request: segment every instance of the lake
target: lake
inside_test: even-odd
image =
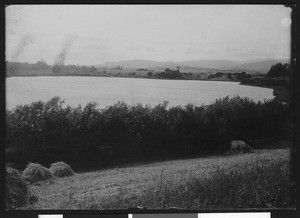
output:
[[[256,101],[260,101],[273,98],[273,89],[240,85],[236,82],[206,81],[178,80],[165,80],[151,79],[129,78],[97,77],[10,77],[6,79],[6,108],[11,109],[17,105],[30,103],[40,100],[46,101],[55,96],[59,96],[66,100],[66,104],[77,107],[80,103],[84,107],[89,101],[94,101],[98,103],[98,107],[104,108],[120,101],[123,101],[129,104],[135,104],[140,103],[145,104],[156,105],[166,100],[169,106],[184,105],[191,103],[198,106],[202,104],[209,104],[218,98],[222,98],[228,96],[234,96],[238,95],[242,97],[248,97]]]

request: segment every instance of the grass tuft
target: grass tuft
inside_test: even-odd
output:
[[[63,177],[70,176],[74,175],[74,172],[70,166],[64,162],[55,162],[57,163],[52,163],[50,168],[49,169],[52,175],[56,177]]]

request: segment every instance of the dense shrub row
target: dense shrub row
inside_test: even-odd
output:
[[[255,102],[247,98],[236,97],[219,99],[210,105],[175,107],[168,108],[167,102],[152,107],[139,104],[130,106],[123,102],[118,103],[104,109],[97,108],[96,103],[89,103],[84,107],[75,107],[65,106],[63,101],[59,97],[55,97],[47,102],[38,101],[27,105],[21,105],[11,110],[6,110],[6,154],[7,161],[13,162],[22,166],[26,165],[29,161],[47,164],[56,161],[65,161],[69,163],[75,168],[92,165],[100,165],[124,162],[131,160],[141,160],[188,155],[202,154],[212,152],[221,152],[229,150],[231,140],[235,139],[248,140],[261,137],[278,138],[284,138],[291,137],[291,115],[288,106],[275,101]]]

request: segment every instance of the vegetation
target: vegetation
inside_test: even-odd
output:
[[[153,73],[152,72],[148,72],[147,75],[148,77],[152,77],[153,75]]]
[[[291,108],[292,108],[294,104],[293,89],[294,89],[293,84],[293,73],[291,69],[290,64],[286,64],[278,63],[271,67],[266,76],[266,77],[262,78],[258,78],[246,79],[242,81],[241,82],[242,85],[251,85],[265,87],[270,87],[274,89],[273,93],[275,97],[276,100],[281,102],[290,103]]]
[[[285,64],[279,63],[276,64],[271,66],[270,70],[268,71],[267,76],[269,78],[275,77],[279,77],[284,76],[289,77],[291,73],[290,66],[290,64],[286,63]]]
[[[99,71],[93,66],[87,67],[89,66],[69,65],[63,65],[62,63],[56,64],[52,66],[47,64],[44,60],[42,60],[35,63],[30,63],[10,62],[6,62],[6,76],[107,76],[103,73],[107,71]],[[121,68],[117,68],[118,70],[122,70]]]
[[[71,167],[67,164],[63,162],[58,162],[51,164],[51,167],[49,169],[49,170],[53,176],[58,177],[63,177],[70,176],[74,175],[74,172]]]
[[[147,204],[141,203],[147,201],[149,195],[157,194],[170,184],[175,186],[180,185],[188,188],[186,184],[188,184],[196,179],[202,184],[220,172],[230,175],[231,172],[250,174],[245,178],[255,177],[250,179],[252,187],[248,186],[248,181],[244,180],[240,180],[241,183],[245,181],[244,188],[248,187],[251,194],[250,196],[257,195],[253,201],[257,199],[263,199],[267,191],[270,196],[279,189],[287,190],[286,195],[282,195],[278,191],[279,199],[286,198],[286,202],[290,201],[292,206],[278,204],[276,208],[282,208],[295,207],[295,184],[290,176],[289,166],[290,160],[290,148],[281,148],[279,149],[255,149],[253,153],[234,155],[219,155],[199,156],[195,158],[154,162],[142,163],[101,170],[94,170],[87,172],[80,172],[70,177],[59,178],[53,183],[43,182],[36,184],[31,184],[30,188],[39,200],[25,208],[28,209],[40,210],[49,209],[101,209],[112,208],[116,209],[143,208],[152,209],[154,201]],[[231,186],[231,190],[217,190],[221,194],[227,194],[237,197],[244,190],[240,190],[243,184],[237,185],[239,192]],[[263,179],[259,179],[260,172],[252,174],[251,168],[256,166],[262,170]],[[266,192],[262,191],[254,193],[257,189],[260,190],[267,185],[269,178],[271,182],[267,188]],[[177,202],[188,200],[192,200],[194,198],[181,199],[175,198]],[[189,195],[193,194],[193,190],[189,188],[187,192],[185,194]],[[213,184],[217,189],[217,181],[206,185]],[[268,204],[268,209],[276,207]],[[187,205],[192,203],[185,202],[181,204]],[[185,192],[181,188],[178,193]],[[170,204],[167,204],[165,209],[168,209]],[[246,204],[243,208],[250,207]],[[185,209],[184,207],[178,208],[176,209]],[[237,184],[237,181],[230,184]],[[277,180],[277,176],[282,179]],[[275,177],[275,171],[278,172]],[[167,194],[165,198],[170,197]],[[156,205],[160,205],[158,201]],[[265,207],[261,205],[258,207]]]
[[[149,71],[150,72],[154,70],[150,70],[146,68],[138,68],[137,71]]]
[[[219,72],[212,74],[211,74],[206,78],[210,80],[213,79],[225,77],[229,80],[234,81],[242,81],[247,79],[251,79],[252,77],[251,75],[246,73],[246,72],[242,71],[244,72],[238,73],[225,73]]]
[[[5,197],[6,209],[14,209],[21,206],[25,205],[28,201],[29,189],[28,185],[21,175],[20,172],[15,169],[8,167],[6,167],[6,174],[5,193]]]
[[[264,78],[256,78],[248,79],[241,81],[241,84],[244,85],[253,85],[265,87],[283,86],[287,86],[289,82],[288,78],[284,78],[280,77],[276,78],[277,77],[268,78],[262,77]]]
[[[217,166],[214,172],[208,177],[202,177],[196,174],[190,174],[188,178],[182,177],[181,182],[166,179],[163,171],[161,171],[159,181],[148,187],[139,194],[126,191],[126,189],[120,190],[117,194],[107,197],[92,197],[83,200],[79,199],[72,195],[65,201],[60,203],[59,209],[91,209],[95,210],[110,209],[133,209],[137,207],[147,209],[192,209],[196,210],[203,209],[234,209],[241,208],[245,209],[250,208],[266,208],[270,209],[283,208],[291,208],[295,207],[295,186],[292,182],[289,167],[289,160],[274,160],[262,159],[252,164],[241,163],[230,168],[226,169]]]
[[[29,162],[38,162],[44,165],[52,163],[49,170],[38,163],[29,163],[21,175],[17,170],[7,169],[6,180],[6,208],[11,209],[19,207],[31,201],[27,179],[31,187],[38,188],[37,181],[50,181],[56,177],[67,177],[60,180],[66,180],[75,173],[66,162],[70,163],[74,169],[82,170],[91,167],[102,167],[142,161],[190,157],[209,154],[230,152],[235,153],[231,148],[231,140],[243,140],[249,145],[245,150],[249,150],[267,147],[267,144],[255,142],[265,139],[274,146],[275,141],[292,140],[292,114],[289,105],[280,103],[284,98],[291,92],[282,93],[290,87],[289,79],[281,74],[278,78],[275,66],[265,79],[250,78],[245,72],[233,74],[216,73],[208,79],[226,78],[232,80],[242,80],[242,85],[248,82],[277,84],[275,99],[257,103],[247,98],[238,97],[218,99],[210,105],[195,106],[189,105],[169,108],[167,102],[154,106],[138,104],[131,106],[121,102],[101,110],[93,101],[84,106],[73,107],[67,106],[59,97],[55,97],[46,102],[40,101],[25,105],[20,105],[11,110],[6,110],[6,152],[6,161],[12,162],[17,168],[22,168]],[[173,180],[166,180],[162,171],[159,183],[155,186],[148,187],[139,194],[124,190],[111,197],[88,198],[84,200],[76,198],[71,193],[68,200],[60,204],[59,208],[68,210],[70,205],[76,209],[124,209],[140,207],[150,209],[164,209],[173,207],[179,209],[270,208],[287,208],[294,207],[294,185],[291,181],[288,161],[273,158],[250,164],[246,163],[229,169],[218,169],[207,177],[194,174],[177,183]],[[147,71],[145,76],[153,78],[180,79],[193,79],[195,75],[188,73],[180,73],[179,68],[175,71],[168,69],[158,74]],[[31,66],[61,75],[68,72],[70,66],[59,66],[57,70],[49,68],[44,61]],[[74,72],[90,70],[91,75],[99,73],[95,67],[90,68],[73,66]],[[135,77],[135,72],[128,75]],[[120,172],[113,175],[121,176]],[[43,188],[48,186],[42,183]],[[76,179],[72,178],[72,184]]]
[[[53,177],[48,169],[37,163],[29,163],[25,169],[22,173],[22,177],[27,181],[31,183],[33,183],[41,181],[49,180],[53,179]]]
[[[251,78],[251,75],[244,72],[238,73],[223,73],[219,72],[215,73],[209,72],[205,73],[201,72],[193,72],[195,73],[187,72],[180,72],[179,68],[178,66],[176,70],[172,70],[167,67],[163,72],[159,72],[159,70],[155,70],[143,68],[134,69],[125,69],[121,66],[116,66],[112,68],[102,67],[87,66],[71,65],[63,65],[63,63],[58,63],[52,66],[48,65],[43,59],[34,64],[14,62],[6,62],[6,76],[74,76],[83,76],[106,77],[119,77],[140,78],[163,79],[170,79],[193,80],[212,80],[239,81]]]
[[[201,76],[199,79],[199,74],[185,73],[180,72],[178,66],[177,70],[171,70],[168,68],[163,72],[154,74],[153,78],[164,79],[175,79],[194,80],[201,79]],[[252,76],[243,71],[244,72],[238,73],[224,73],[220,72],[212,73],[207,76],[206,80],[216,80],[235,81],[241,81],[252,78]]]
[[[229,151],[231,140],[242,140],[247,143],[253,139],[260,138],[270,138],[274,140],[286,139],[291,141],[292,135],[292,123],[291,112],[288,106],[272,100],[257,103],[247,98],[237,97],[232,98],[228,97],[216,100],[213,104],[209,105],[196,106],[190,105],[167,108],[167,102],[152,107],[139,104],[130,106],[123,102],[118,103],[104,109],[98,109],[95,103],[90,103],[85,106],[72,107],[64,105],[64,101],[57,97],[45,102],[40,101],[25,105],[18,106],[12,110],[6,110],[6,150],[18,151],[18,155],[11,155],[7,161],[15,163],[21,168],[29,162],[37,162],[47,165],[56,161],[64,161],[71,164],[76,169],[93,166],[101,167],[109,165],[139,161],[180,157]],[[249,143],[249,145],[255,149],[257,145]]]
[[[176,70],[172,70],[168,68],[163,72],[159,73],[158,73],[154,75],[155,78],[170,79],[183,79],[183,75],[180,73],[179,68]]]

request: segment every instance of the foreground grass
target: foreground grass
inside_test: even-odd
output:
[[[213,209],[246,208],[289,208],[294,207],[293,190],[293,185],[291,181],[289,163],[289,149],[258,150],[250,154],[218,157],[210,157],[186,160],[170,161],[125,168],[78,174],[72,177],[62,179],[51,185],[47,183],[31,187],[40,200],[28,209],[91,209],[95,210],[110,209],[126,209],[140,206],[149,209],[167,209],[173,207],[180,209]]]
[[[213,209],[258,208],[286,208],[293,207],[293,187],[290,178],[287,161],[280,160],[272,163],[262,160],[249,167],[243,164],[228,172],[219,169],[210,178],[206,179],[191,176],[186,182],[179,184],[169,181],[164,181],[162,175],[160,183],[153,187],[151,187],[138,196],[127,195],[126,191],[120,193],[112,197],[86,202],[78,202],[88,208],[95,209],[121,209],[141,207],[149,209],[167,209],[171,208],[184,209]]]

